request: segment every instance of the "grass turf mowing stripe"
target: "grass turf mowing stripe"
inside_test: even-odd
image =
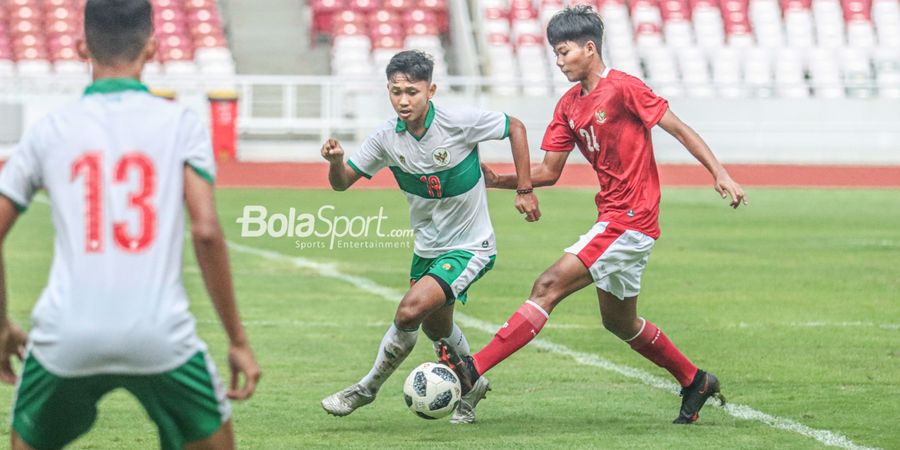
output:
[[[270,260],[290,263],[299,268],[310,270],[323,276],[347,282],[364,291],[372,293],[388,301],[397,303],[403,294],[366,278],[340,272],[334,264],[317,262],[306,258],[289,256],[276,252],[243,245],[228,240],[228,245],[232,250],[261,257]],[[871,449],[871,447],[860,446],[842,434],[832,431],[812,428],[788,418],[770,415],[745,405],[729,404],[721,408],[726,412],[737,419],[758,421],[771,427],[799,434],[829,446],[855,450]],[[565,346],[542,339],[534,339],[531,345],[559,355],[571,357],[579,364],[600,368],[639,381],[644,384],[677,395],[680,386],[670,381],[635,368],[615,363],[599,356],[573,350]],[[469,328],[473,328],[492,334],[500,327],[456,311],[455,317],[460,323]],[[710,402],[714,406],[719,407],[718,403]]]
[[[318,262],[304,258],[288,256],[280,253],[242,245],[229,241],[228,245],[232,250],[261,257],[270,260],[286,262],[298,268],[309,270],[314,273],[346,282],[356,287],[375,294],[385,300],[396,303],[402,296],[399,292],[376,283],[369,279],[340,272],[335,264]],[[842,434],[826,430],[812,428],[790,419],[764,413],[744,405],[730,404],[723,409],[730,415],[738,419],[757,421],[774,428],[796,433],[815,440],[822,444],[847,449],[864,449],[868,448],[857,444]],[[638,369],[614,363],[599,356],[575,351],[561,345],[542,339],[535,339],[532,345],[557,354],[573,358],[577,363],[607,370],[673,394],[677,393],[678,386],[670,381]],[[455,317],[465,326],[478,329],[487,333],[494,333],[499,327],[457,312]],[[50,204],[43,194],[36,196],[35,201],[42,204]]]

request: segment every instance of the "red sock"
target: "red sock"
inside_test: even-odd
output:
[[[650,322],[643,319],[645,324],[641,332],[634,338],[628,342],[632,348],[643,356],[657,365],[666,369],[678,380],[682,387],[689,386],[698,370],[677,348],[660,329]]]
[[[489,344],[473,356],[475,368],[479,374],[483,374],[531,341],[540,331],[548,319],[548,313],[535,303],[529,300],[522,305],[508,320],[496,334]]]

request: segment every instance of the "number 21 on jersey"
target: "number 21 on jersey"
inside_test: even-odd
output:
[[[600,153],[600,145],[595,132],[592,124],[588,129],[582,128],[578,130],[580,135],[585,141],[587,145],[587,150],[590,152]],[[590,132],[588,132],[589,128]]]
[[[155,239],[156,231],[156,210],[151,202],[155,193],[156,172],[152,160],[141,152],[132,152],[124,155],[115,163],[112,181],[116,184],[124,184],[133,176],[138,176],[140,181],[138,190],[128,195],[128,206],[139,214],[140,229],[133,233],[125,221],[117,221],[112,223],[113,240],[118,248],[129,253],[137,253],[147,249]],[[103,153],[95,151],[82,154],[71,166],[71,182],[75,183],[81,178],[85,186],[85,197],[86,253],[100,253],[104,251],[104,229],[103,216],[104,208],[103,169]]]

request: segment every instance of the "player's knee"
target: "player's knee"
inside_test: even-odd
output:
[[[552,310],[558,302],[562,299],[560,281],[560,276],[551,270],[547,270],[538,277],[533,286],[532,293],[530,300],[536,303],[548,312]]]
[[[421,306],[421,302],[408,302],[404,301],[398,308],[395,317],[395,324],[402,329],[413,329],[420,326],[425,316],[425,312]]]
[[[635,324],[633,320],[627,320],[618,318],[602,317],[602,323],[605,329],[622,339],[628,339],[635,334]]]

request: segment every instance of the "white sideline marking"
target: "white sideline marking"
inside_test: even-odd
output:
[[[228,246],[236,251],[258,256],[267,259],[288,262],[299,268],[310,270],[323,276],[347,282],[362,290],[373,293],[388,301],[396,303],[402,298],[402,294],[366,278],[342,273],[333,263],[320,263],[300,257],[289,256],[276,252],[243,245],[227,240]],[[735,418],[746,420],[754,420],[775,428],[796,433],[813,439],[825,445],[854,450],[876,450],[871,447],[859,446],[841,433],[812,428],[790,419],[767,414],[744,405],[730,403],[721,408]],[[615,363],[596,355],[575,351],[565,346],[542,339],[533,339],[531,345],[559,355],[571,357],[578,363],[603,369],[637,380],[646,385],[675,394],[679,392],[679,386],[672,382],[635,368]],[[475,328],[490,334],[494,333],[500,327],[455,311],[455,319],[468,328]],[[50,203],[45,197],[38,195],[34,200],[46,204]],[[710,404],[719,407],[714,401],[710,400]]]
[[[378,284],[369,279],[340,272],[334,263],[320,263],[304,258],[285,255],[277,252],[247,246],[228,241],[228,246],[236,251],[262,257],[271,260],[290,263],[299,268],[308,269],[323,276],[347,282],[365,291],[370,292],[390,302],[397,303],[402,297],[402,293]],[[858,445],[841,433],[812,428],[790,419],[771,415],[741,404],[728,404],[722,409],[730,415],[738,419],[758,421],[771,427],[796,433],[813,439],[825,445],[854,450],[867,450],[872,448]],[[596,355],[575,351],[565,346],[542,339],[533,339],[531,345],[556,354],[573,358],[577,363],[604,369],[641,382],[646,385],[675,394],[679,392],[679,386],[672,382],[635,368],[615,363]],[[500,327],[455,311],[455,319],[466,327],[476,329],[492,334]],[[709,404],[719,407],[712,399]]]

